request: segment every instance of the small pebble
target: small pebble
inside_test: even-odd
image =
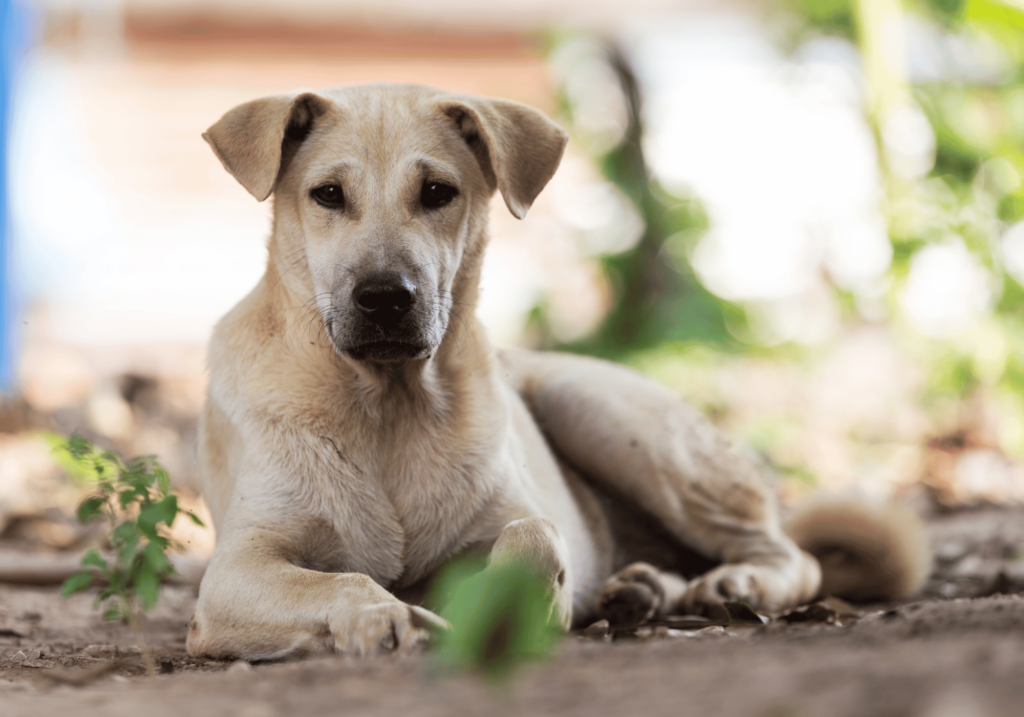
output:
[[[968,555],[956,563],[952,572],[956,575],[975,575],[982,571],[982,567],[984,562],[980,556],[976,555]]]
[[[940,546],[936,551],[936,557],[940,560],[948,562],[954,561],[962,557],[967,551],[965,544],[960,541],[948,541]]]
[[[117,654],[117,649],[115,645],[107,644],[93,644],[86,646],[83,650],[83,652],[88,655],[96,655]]]
[[[593,623],[583,630],[583,635],[588,638],[593,639],[603,639],[609,634],[610,628],[609,620],[602,619]]]
[[[241,674],[253,672],[253,668],[251,664],[243,660],[233,662],[225,671],[229,674]]]

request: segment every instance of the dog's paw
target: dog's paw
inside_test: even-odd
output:
[[[631,564],[609,579],[599,599],[597,611],[599,617],[607,619],[610,625],[636,624],[651,619],[658,611],[665,599],[665,592],[661,582],[659,570],[648,564],[639,562]]]
[[[727,601],[745,602],[756,610],[771,613],[794,607],[808,601],[816,595],[820,584],[820,571],[816,559],[801,551],[795,549],[790,553],[767,564],[745,563],[730,563],[722,565],[691,582],[681,601],[682,608],[687,612],[699,612],[701,606],[720,604]]]
[[[763,608],[763,593],[761,581],[763,577],[764,567],[741,563],[723,565],[692,581],[682,601],[685,611],[689,613],[699,613],[703,607],[730,601],[749,603],[754,609]]]
[[[396,601],[355,607],[341,611],[330,622],[330,627],[335,643],[335,650],[339,653],[362,656],[390,652],[408,652],[426,645],[430,639],[431,633],[446,629],[448,622],[422,607],[412,606]]]

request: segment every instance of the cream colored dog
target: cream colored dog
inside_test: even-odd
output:
[[[525,352],[495,353],[474,315],[490,198],[497,189],[512,213],[520,219],[555,172],[568,137],[541,113],[511,101],[450,94],[421,86],[380,84],[266,98],[234,108],[203,135],[225,167],[257,200],[276,197],[267,271],[255,288],[218,324],[209,352],[210,386],[201,429],[200,455],[204,489],[219,536],[188,634],[189,653],[251,660],[336,652],[359,654],[412,647],[443,621],[419,604],[431,577],[453,556],[469,550],[489,550],[489,565],[528,565],[549,588],[552,614],[565,628],[602,614],[623,622],[736,598],[771,612],[811,599],[821,588],[819,561],[783,534],[770,493],[754,470],[702,418],[670,392],[624,367],[579,357]],[[862,542],[827,528],[850,517],[847,509],[837,521],[804,520],[804,545],[835,563],[831,587],[857,594],[904,595],[920,584],[923,552],[913,538],[889,537],[894,521],[863,514]],[[675,572],[686,547],[721,565],[689,582]],[[661,564],[634,563],[645,556]]]

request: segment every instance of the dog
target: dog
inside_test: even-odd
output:
[[[523,218],[558,166],[569,137],[553,120],[523,104],[402,84],[375,84],[262,98],[232,109],[202,135],[228,172],[260,202],[275,195],[267,271],[253,290],[217,324],[209,349],[209,389],[201,421],[199,455],[203,488],[218,536],[186,638],[190,655],[266,660],[341,652],[356,655],[414,649],[447,623],[422,603],[431,578],[454,556],[484,551],[488,569],[525,565],[545,586],[551,618],[565,630],[602,616],[621,623],[740,599],[765,612],[784,610],[826,592],[868,597],[900,597],[918,589],[928,568],[919,525],[903,514],[832,504],[814,509],[796,522],[799,545],[783,531],[771,491],[756,468],[677,395],[623,366],[578,356],[493,349],[475,315],[490,198],[498,190],[511,214]]]

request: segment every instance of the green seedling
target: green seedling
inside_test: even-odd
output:
[[[443,668],[475,671],[496,682],[504,681],[525,663],[542,659],[551,655],[563,631],[551,620],[551,601],[543,585],[533,573],[519,566],[503,566],[484,569],[479,561],[459,561],[447,567],[439,578],[432,593],[432,603],[445,605],[441,614],[451,623],[451,628],[440,636],[437,655]]]
[[[66,597],[86,589],[97,579],[104,584],[93,605],[97,609],[102,608],[104,620],[125,620],[132,630],[150,675],[155,673],[152,657],[147,647],[142,629],[143,615],[157,605],[161,581],[175,572],[168,556],[168,550],[182,548],[165,535],[179,514],[184,514],[198,526],[204,525],[196,515],[179,507],[177,495],[171,492],[168,474],[154,456],[137,457],[126,461],[114,451],[100,449],[79,435],[68,438],[52,437],[50,441],[60,462],[78,479],[93,487],[93,492],[78,505],[77,518],[82,525],[104,519],[109,525],[107,558],[96,549],[87,550],[81,561],[81,569],[66,580],[61,589],[61,595]]]

